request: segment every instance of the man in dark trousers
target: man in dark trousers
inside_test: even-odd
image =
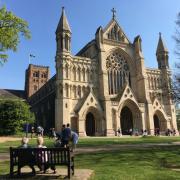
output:
[[[71,138],[71,130],[69,122],[65,128],[65,125],[62,126],[62,145],[63,147],[67,147]]]

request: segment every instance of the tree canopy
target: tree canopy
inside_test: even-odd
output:
[[[8,58],[7,52],[8,50],[17,51],[18,44],[20,43],[20,36],[22,36],[28,39],[31,37],[27,22],[19,17],[18,17],[11,12],[9,11],[7,11],[6,7],[2,7],[0,10],[0,64],[3,64]]]
[[[174,77],[173,89],[174,93],[175,100],[178,102],[180,102],[180,61],[179,63],[180,59],[180,11],[177,16],[176,25],[176,31],[174,37],[174,39],[176,43],[175,55],[176,54],[178,59],[178,63],[177,61],[175,65],[176,68],[175,70],[176,70]]]
[[[35,119],[34,114],[30,112],[29,105],[21,100],[0,100],[0,135],[4,135],[15,134],[20,131],[22,131],[23,125],[27,123],[33,124]]]

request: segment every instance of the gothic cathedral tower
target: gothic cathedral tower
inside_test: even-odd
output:
[[[55,123],[56,129],[60,130],[63,124],[69,123],[68,121],[68,117],[65,116],[69,114],[69,102],[68,98],[69,88],[66,83],[67,82],[69,81],[69,74],[67,69],[66,73],[64,70],[65,68],[69,69],[68,68],[63,66],[71,59],[70,44],[71,46],[71,31],[65,13],[64,7],[63,6],[61,16],[56,32],[56,43],[57,45],[55,61],[56,61],[56,90],[55,109]]]

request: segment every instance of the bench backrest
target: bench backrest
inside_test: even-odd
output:
[[[71,160],[70,153],[70,149],[68,148],[59,147],[55,148],[14,148],[10,147],[10,160],[13,165],[19,164],[19,163],[23,165],[28,164],[40,164],[47,163],[51,165],[67,165],[69,164]]]

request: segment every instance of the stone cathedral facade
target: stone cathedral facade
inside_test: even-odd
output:
[[[153,136],[155,128],[159,128],[162,135],[168,128],[177,130],[175,108],[170,95],[170,78],[171,74],[169,68],[168,61],[168,51],[164,43],[160,33],[156,54],[158,65],[158,69],[146,68],[144,65],[144,59],[142,51],[140,36],[135,37],[133,42],[130,41],[121,28],[116,19],[114,10],[112,18],[105,28],[99,27],[95,34],[95,38],[84,47],[74,56],[71,52],[71,41],[72,33],[63,7],[59,23],[56,32],[56,55],[55,59],[56,69],[56,75],[49,80],[29,98],[32,109],[41,121],[40,123],[46,128],[55,126],[56,130],[61,130],[62,124],[70,123],[72,129],[78,132],[80,136],[114,136],[120,127],[122,135],[128,134],[131,129],[138,131],[146,129]]]

